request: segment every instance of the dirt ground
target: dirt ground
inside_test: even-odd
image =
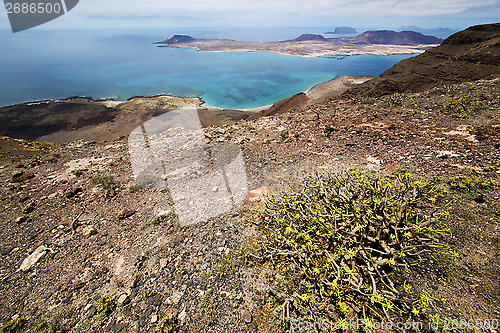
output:
[[[248,262],[242,252],[251,245],[256,230],[249,217],[258,207],[244,202],[225,214],[191,226],[180,227],[174,213],[172,199],[167,189],[139,189],[134,185],[126,137],[108,142],[79,141],[47,148],[27,147],[32,151],[41,151],[36,157],[4,156],[0,168],[0,225],[0,323],[21,317],[27,321],[19,332],[30,332],[39,324],[45,322],[67,332],[153,332],[161,320],[171,314],[178,321],[181,332],[272,332],[272,320],[265,311],[265,296],[272,288],[265,277],[273,271]],[[435,88],[422,93],[400,94],[374,99],[349,99],[340,97],[278,115],[205,128],[206,142],[233,142],[241,148],[246,166],[248,189],[270,186],[274,193],[287,188],[286,180],[297,181],[306,173],[321,170],[340,171],[353,167],[387,174],[398,168],[405,168],[418,177],[441,177],[454,201],[450,207],[449,225],[453,235],[443,238],[458,255],[453,258],[438,255],[410,272],[400,272],[401,278],[410,281],[416,292],[426,291],[445,302],[436,302],[432,311],[446,318],[463,319],[500,319],[500,193],[499,189],[500,161],[500,79]],[[479,177],[487,186],[460,192],[448,184],[451,178],[462,175]],[[19,270],[23,261],[43,244],[43,256],[28,270]],[[106,317],[98,302],[106,294],[114,305]]]

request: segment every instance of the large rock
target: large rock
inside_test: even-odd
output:
[[[97,229],[95,227],[91,226],[87,226],[83,228],[82,233],[83,235],[87,237],[97,234]]]
[[[31,179],[32,179],[36,176],[31,172],[17,172],[13,174],[11,180],[10,180],[12,183],[21,182]]]
[[[260,206],[264,206],[266,197],[270,196],[272,191],[271,187],[267,186],[262,186],[262,187],[248,191],[248,196],[246,200],[247,203],[255,204]]]
[[[18,270],[19,271],[26,271],[30,269],[32,267],[48,252],[54,253],[54,251],[50,248],[49,248],[44,245],[40,245],[35,251],[26,258],[23,261],[21,265]]]
[[[122,220],[127,218],[130,217],[136,213],[137,212],[133,210],[129,210],[125,209],[121,211],[117,214],[117,219]]]

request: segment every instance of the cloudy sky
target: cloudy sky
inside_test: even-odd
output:
[[[184,27],[225,26],[244,26],[267,27],[277,26],[316,27],[329,27],[342,26],[388,28],[395,29],[403,25],[414,25],[426,28],[448,27],[454,29],[462,29],[471,25],[496,22],[500,21],[500,0],[174,0],[161,1],[153,0],[80,0],[79,4],[70,12],[62,17],[44,25],[45,29],[113,28]],[[0,10],[0,28],[10,28],[5,10]]]

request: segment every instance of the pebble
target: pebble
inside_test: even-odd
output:
[[[260,206],[264,206],[264,201],[267,196],[271,196],[270,195],[272,191],[272,188],[268,186],[262,186],[262,187],[248,191],[248,196],[246,200],[247,203],[255,204]]]
[[[83,192],[83,189],[81,187],[77,187],[67,191],[65,194],[65,195],[68,199],[72,198],[79,193]]]
[[[136,212],[137,211],[129,210],[123,209],[125,210],[120,211],[117,215],[117,219],[122,220],[127,218],[135,214]]]
[[[173,296],[168,297],[165,302],[168,304],[174,304],[172,305],[178,304],[184,293],[182,292],[174,291],[172,295]]]
[[[184,323],[185,322],[187,318],[187,314],[185,310],[183,310],[183,311],[179,313],[178,318],[181,323]]]
[[[19,216],[19,217],[15,219],[15,223],[20,224],[26,222],[28,218],[27,216]]]
[[[26,180],[34,178],[36,176],[31,172],[17,172],[12,175],[11,182],[14,183],[18,182],[22,182]]]
[[[117,300],[118,305],[125,305],[129,303],[130,303],[130,299],[128,295],[127,294],[123,294],[118,298],[118,302]]]
[[[347,146],[356,146],[356,143],[353,141],[346,141],[345,144]]]
[[[83,228],[82,233],[85,236],[91,236],[97,234],[97,229],[95,227],[91,226],[87,226]]]
[[[158,320],[158,316],[155,314],[153,314],[151,318],[151,323],[153,324],[157,322]]]
[[[170,260],[166,259],[163,258],[159,260],[160,269],[161,268],[165,268],[168,264],[169,261]]]
[[[23,213],[28,214],[32,212],[36,207],[36,204],[33,202],[32,202],[28,204],[23,208]]]
[[[41,257],[45,255],[47,251],[54,253],[52,249],[47,247],[43,245],[40,245],[37,249],[26,258],[23,261],[21,265],[18,270],[19,271],[25,271],[29,270],[32,266],[36,264]]]
[[[1,248],[0,249],[0,255],[6,255],[13,251],[13,247],[11,246],[5,246]]]
[[[88,320],[89,319],[91,318],[97,313],[96,308],[96,307],[92,305],[89,309],[86,316]]]
[[[241,311],[241,318],[244,322],[248,324],[252,322],[252,315],[245,309]]]

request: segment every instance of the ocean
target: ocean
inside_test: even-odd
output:
[[[276,101],[306,90],[313,85],[343,75],[361,75],[376,76],[400,61],[413,55],[376,56],[372,55],[351,56],[343,59],[327,58],[307,58],[260,52],[198,52],[192,49],[174,48],[161,48],[152,43],[169,38],[174,34],[188,34],[196,38],[227,38],[243,40],[283,40],[295,38],[302,33],[324,33],[328,28],[304,28],[246,29],[223,28],[199,29],[169,29],[160,30],[59,31],[29,30],[15,34],[6,30],[0,30],[0,41],[2,48],[0,55],[0,107],[30,101],[65,98],[75,96],[124,100],[134,96],[152,96],[162,94],[186,97],[200,97],[210,106],[236,109],[251,108],[269,105]]]

